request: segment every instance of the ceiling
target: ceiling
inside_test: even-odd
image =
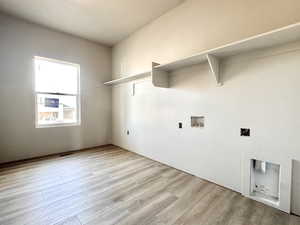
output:
[[[85,38],[94,41],[111,46],[123,39],[136,30],[165,13],[167,11],[175,7],[185,0],[20,0],[0,0],[0,10],[11,15],[42,25],[61,31]]]

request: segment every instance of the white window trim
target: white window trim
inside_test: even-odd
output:
[[[34,80],[34,84],[35,114],[35,128],[48,128],[63,127],[67,127],[80,126],[81,124],[81,94],[80,69],[80,65],[78,64],[68,62],[54,59],[37,56],[33,56]],[[57,93],[41,92],[37,92],[36,89],[36,78],[35,61],[36,59],[40,59],[48,61],[53,62],[70,65],[77,67],[78,74],[77,75],[77,83],[78,85],[77,94],[69,94]],[[39,124],[38,121],[38,116],[37,95],[40,94],[52,94],[57,95],[61,94],[62,95],[73,96],[77,96],[76,100],[77,112],[77,122],[75,123],[61,123],[43,124]]]

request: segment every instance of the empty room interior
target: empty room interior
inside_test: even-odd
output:
[[[237,0],[111,0],[0,0],[0,225],[300,225],[300,118],[300,0],[269,0],[265,1]]]

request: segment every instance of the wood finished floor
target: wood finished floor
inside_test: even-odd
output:
[[[65,157],[49,157],[44,159],[0,169],[0,225],[109,225],[113,224],[124,225],[295,225],[300,224],[300,219],[254,201],[243,197],[237,193],[183,172],[116,147],[109,147],[76,153]]]

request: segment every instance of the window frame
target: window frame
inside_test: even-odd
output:
[[[61,127],[80,126],[81,124],[81,100],[80,69],[80,65],[75,63],[72,63],[60,60],[49,58],[37,56],[33,57],[34,78],[34,89],[35,109],[35,128],[48,128]],[[36,91],[36,79],[37,75],[36,66],[36,60],[41,60],[62,64],[71,65],[77,68],[77,94],[57,93]],[[36,97],[40,94],[58,95],[61,96],[75,96],[76,98],[76,105],[77,109],[76,116],[76,122],[72,123],[61,123],[43,124],[39,124],[38,115],[38,97]]]

